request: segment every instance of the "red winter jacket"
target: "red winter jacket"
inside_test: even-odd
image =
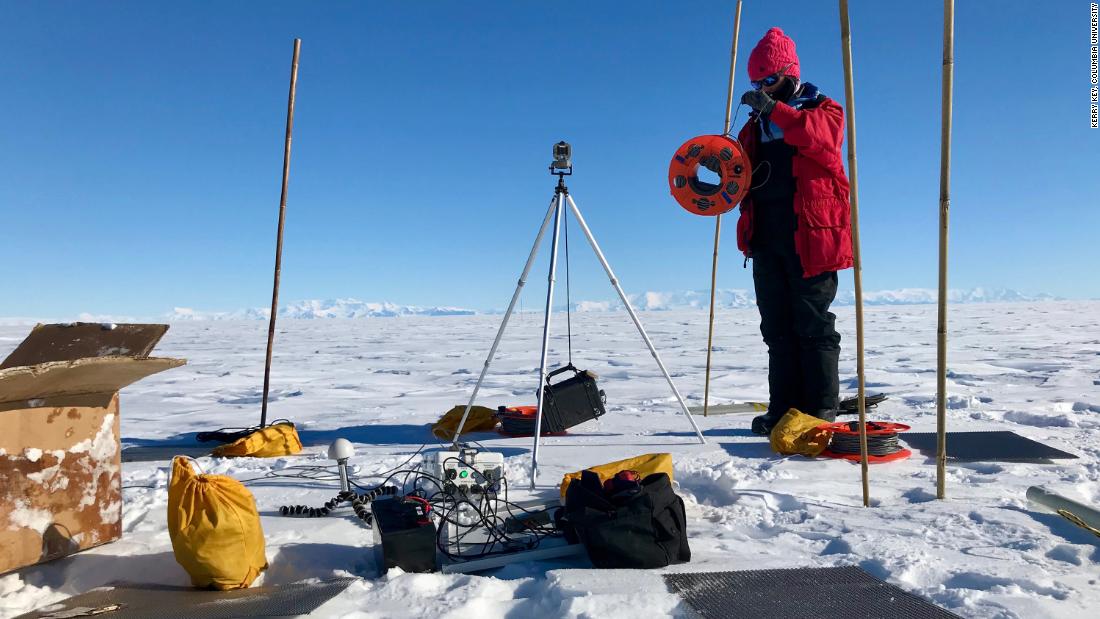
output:
[[[812,277],[823,272],[842,270],[853,266],[849,193],[849,183],[844,170],[841,151],[844,129],[844,115],[842,107],[832,99],[824,98],[818,105],[799,110],[777,101],[770,118],[783,132],[784,141],[797,149],[792,161],[792,173],[795,178],[794,208],[798,223],[795,233],[795,248],[800,258],[805,277]],[[753,206],[751,191],[741,204],[737,230],[738,248],[751,258],[750,242],[753,232]],[[752,162],[760,139],[760,123],[753,116],[740,131],[738,138]]]

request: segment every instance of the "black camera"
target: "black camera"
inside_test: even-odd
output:
[[[571,159],[571,146],[564,141],[560,141],[553,146],[553,160],[549,167],[552,174],[566,174],[571,173],[572,168]]]

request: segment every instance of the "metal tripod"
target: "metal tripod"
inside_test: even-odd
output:
[[[559,177],[554,196],[547,211],[517,285],[469,401],[454,436],[454,445],[458,443],[462,430],[495,354],[526,281],[552,216],[554,222],[543,330],[536,415],[530,484],[531,489],[535,488],[543,411],[543,385],[546,374],[550,321],[555,282],[560,224],[564,216],[567,203],[580,226],[641,336],[668,383],[671,390],[701,443],[706,444],[704,437],[631,304],[567,188],[564,182],[565,172],[554,172]]]

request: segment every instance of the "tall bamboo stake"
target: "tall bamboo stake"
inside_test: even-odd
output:
[[[290,81],[284,150],[280,204],[277,231],[277,237],[273,287],[265,365],[261,415],[261,427],[266,425],[271,366],[273,349],[281,272],[281,261],[290,161],[294,108],[300,47],[301,39],[294,39]]]
[[[858,382],[859,440],[860,446],[863,502],[865,507],[870,505],[868,470],[868,452],[866,427],[864,341],[860,240],[859,229],[858,188],[854,87],[849,13],[847,0],[840,0],[840,21],[845,79],[845,87],[847,122],[848,160],[850,183],[851,217],[853,252],[854,281],[856,304],[857,372]]]
[[[714,246],[712,260],[712,269],[706,364],[703,414],[707,417],[709,405],[709,388],[711,368],[713,333],[715,313],[716,278],[718,261],[721,226],[721,213],[715,217]],[[742,4],[742,0],[738,0],[736,7],[734,29],[731,50],[731,57],[728,87],[728,92],[723,134],[728,134],[731,129],[731,119],[739,34]]]
[[[937,498],[944,499],[946,495],[945,488],[946,466],[946,396],[947,334],[947,277],[948,231],[950,203],[950,156],[953,84],[953,64],[954,0],[944,0],[944,24],[942,70],[941,147],[939,230],[939,279],[938,302],[937,359]]]

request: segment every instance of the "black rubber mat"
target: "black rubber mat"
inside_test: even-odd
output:
[[[16,619],[55,619],[92,616],[102,619],[224,619],[255,617],[278,617],[307,615],[346,589],[356,578],[339,578],[330,580],[225,591],[206,591],[190,588],[149,585],[121,585],[95,589],[21,616]]]
[[[963,462],[1043,462],[1054,459],[1075,459],[1079,457],[1008,431],[977,432],[948,432],[946,438],[948,459]],[[906,432],[899,435],[902,441],[930,457],[935,457],[937,449],[937,435],[933,433],[916,433]]]
[[[835,618],[868,619],[958,619],[958,616],[906,591],[877,579],[855,566],[845,567],[784,569],[728,572],[664,574],[665,582],[685,600],[698,617],[705,619],[727,619],[733,617],[760,619],[812,619]]]
[[[124,448],[121,452],[121,462],[148,462],[171,461],[176,455],[183,455],[195,458],[209,455],[214,447],[199,445],[180,445],[176,446],[137,446]]]

